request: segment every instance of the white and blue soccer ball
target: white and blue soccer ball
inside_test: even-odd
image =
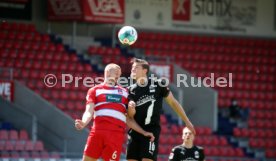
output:
[[[131,26],[125,26],[121,28],[118,33],[118,38],[121,44],[126,45],[131,45],[135,43],[138,37],[138,36],[137,32],[135,28]]]

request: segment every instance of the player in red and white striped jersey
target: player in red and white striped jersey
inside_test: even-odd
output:
[[[82,120],[77,119],[75,122],[75,127],[79,130],[83,129],[91,120],[94,115],[94,119],[93,126],[90,132],[84,151],[83,161],[95,161],[101,157],[106,161],[119,161],[122,147],[125,135],[126,123],[133,129],[145,136],[150,137],[151,140],[155,140],[153,134],[145,131],[138,125],[132,117],[127,117],[127,113],[131,114],[136,105],[132,104],[128,104],[128,110],[126,106],[128,103],[128,94],[127,90],[122,87],[116,85],[116,83],[119,78],[121,74],[121,70],[119,66],[115,64],[108,64],[105,69],[105,79],[103,83],[92,88],[88,91],[86,99],[87,101],[86,109],[83,115]]]

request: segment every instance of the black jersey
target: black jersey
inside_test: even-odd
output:
[[[133,100],[136,104],[136,113],[134,117],[136,121],[142,128],[147,129],[151,127],[160,127],[159,123],[160,121],[160,116],[162,108],[163,98],[163,97],[167,97],[170,91],[163,81],[159,80],[155,80],[149,79],[146,85],[141,86],[136,83],[128,87],[129,91],[129,100]]]
[[[205,158],[204,151],[202,147],[198,146],[194,146],[191,148],[190,149],[183,146],[184,145],[180,145],[173,148],[172,151],[169,156],[169,161],[203,161]]]

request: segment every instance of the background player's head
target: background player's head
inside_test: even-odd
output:
[[[193,142],[195,138],[195,136],[192,132],[191,130],[186,127],[182,129],[184,130],[183,131],[182,138],[184,143],[187,144],[193,145]]]
[[[147,76],[149,72],[149,64],[146,60],[134,58],[131,61],[132,65],[131,74],[131,78],[135,80],[138,80],[140,78],[147,77]]]
[[[121,75],[121,69],[119,65],[112,63],[110,64],[108,64],[105,68],[104,72],[105,82],[106,83],[114,85],[116,84]]]

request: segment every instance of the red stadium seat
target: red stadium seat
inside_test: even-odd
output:
[[[64,46],[62,44],[58,44],[56,47],[56,51],[59,52],[64,52]]]
[[[34,42],[35,43],[31,43],[30,46],[30,50],[37,51],[39,51],[40,47],[40,45],[38,43]]]
[[[3,151],[5,148],[5,141],[1,140],[0,143],[0,151]]]
[[[212,136],[211,142],[210,145],[215,146],[220,145],[220,141],[218,137],[216,136]],[[222,146],[223,146],[223,145],[222,144]]]
[[[14,150],[19,151],[23,151],[24,149],[24,145],[25,147],[24,142],[25,141],[18,140],[15,142],[15,146]]]
[[[169,132],[169,130],[167,126],[166,125],[162,125],[161,128],[161,133],[166,134],[170,133]]]
[[[16,39],[19,40],[24,40],[25,39],[25,35],[22,33],[17,33],[16,35]]]
[[[34,149],[34,145],[33,141],[29,141],[31,140],[27,141],[26,140],[25,146],[25,150],[28,151],[33,151]]]
[[[159,154],[163,155],[161,154],[167,154],[167,150],[165,146],[163,145],[164,146],[160,145],[159,148],[158,152],[159,150]]]
[[[167,143],[167,135],[163,134],[161,134],[159,138],[159,143],[162,145]]]
[[[38,42],[42,41],[41,40],[41,37],[39,33],[35,33],[33,37],[33,41]]]
[[[34,144],[34,150],[39,151],[44,151],[44,146],[42,141],[36,141]]]
[[[20,130],[19,135],[19,139],[22,140],[26,141],[30,139],[29,138],[28,134],[26,130]]]
[[[35,25],[33,24],[28,24],[27,26],[27,30],[25,31],[30,32],[35,32],[36,30]]]
[[[212,152],[211,153],[211,148],[206,148],[205,147],[204,152],[206,156],[211,156]]]
[[[7,151],[13,151],[14,149],[14,145],[12,141],[8,140],[5,142],[5,148],[3,148]]]
[[[171,128],[170,133],[175,134],[180,134],[178,129],[179,129],[177,125],[173,124],[172,126],[171,124]]]
[[[21,32],[25,32],[27,29],[27,25],[22,23],[21,23],[19,24],[18,25],[18,29],[17,30]]]
[[[6,41],[4,45],[4,48],[9,49],[11,49],[13,47],[13,43],[9,41]]]
[[[8,140],[9,139],[8,135],[8,131],[6,130],[0,130],[0,140]]]
[[[220,153],[218,148],[214,147],[209,149],[211,149],[210,157],[211,156],[220,156]]]
[[[272,150],[268,149],[270,150],[266,150],[265,153],[266,157],[269,158],[276,158],[276,151]]]
[[[202,139],[203,140],[202,145],[206,145],[207,146],[211,145],[212,142],[211,137],[207,136],[209,137],[206,136],[203,136]]]
[[[4,32],[0,32],[0,40],[5,40],[7,36],[8,35]],[[2,44],[2,43],[1,42],[1,44]]]
[[[9,139],[12,140],[18,140],[19,136],[18,138],[18,132],[15,130],[10,130],[9,133]]]
[[[33,34],[31,33],[25,33],[25,40],[28,41],[32,41],[33,39]]]
[[[50,39],[49,35],[45,34],[40,36],[42,37],[41,38],[42,42],[45,42],[46,43],[50,41]]]
[[[175,139],[175,135],[168,135],[167,140],[167,144],[172,145],[176,145],[177,144],[177,140]]]

